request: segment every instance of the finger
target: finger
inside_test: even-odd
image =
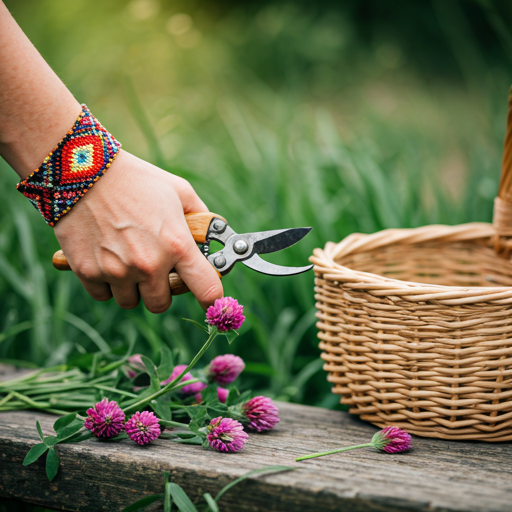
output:
[[[119,306],[124,309],[132,309],[136,307],[140,301],[140,297],[138,288],[136,283],[125,280],[121,282],[117,281],[111,282],[110,285],[113,297]]]
[[[188,181],[180,178],[174,177],[174,187],[177,192],[185,214],[190,213],[208,212],[209,211],[206,205],[199,197]]]
[[[152,276],[147,280],[139,283],[138,286],[139,292],[145,306],[150,312],[155,314],[162,313],[170,307],[172,301],[172,297],[168,279],[169,271],[163,273],[161,272]]]
[[[194,193],[194,197],[189,197],[184,203],[182,200],[183,210],[185,214],[192,213],[208,212],[209,210],[204,202]]]
[[[223,296],[223,288],[219,276],[213,267],[204,256],[195,244],[187,257],[182,258],[175,266],[176,271],[194,295],[200,304],[202,308],[206,310],[217,299]]]
[[[89,294],[93,298],[98,301],[106,301],[112,298],[112,292],[108,283],[102,283],[89,280],[85,279],[79,277],[79,279],[85,289]]]

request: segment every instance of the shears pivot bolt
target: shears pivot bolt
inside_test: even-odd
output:
[[[223,267],[226,263],[226,258],[222,255],[218,255],[214,260],[214,265],[219,269]]]
[[[240,255],[245,253],[248,249],[248,243],[243,240],[237,240],[233,245],[234,252]]]
[[[218,219],[214,221],[212,226],[213,230],[217,232],[218,233],[222,233],[226,228],[226,223]]]

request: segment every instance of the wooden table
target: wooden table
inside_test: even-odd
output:
[[[62,467],[54,481],[47,482],[42,459],[27,468],[21,464],[30,447],[39,441],[34,422],[39,418],[44,434],[50,434],[55,417],[35,412],[0,413],[0,495],[67,511],[116,511],[146,495],[163,492],[162,471],[170,471],[172,480],[182,486],[194,500],[206,492],[215,495],[224,485],[250,470],[276,464],[294,466],[297,470],[248,479],[226,493],[219,503],[221,511],[309,512],[354,511],[368,512],[443,511],[512,512],[512,452],[510,443],[496,444],[452,442],[414,437],[412,452],[392,455],[369,449],[361,449],[297,463],[293,460],[299,455],[367,442],[377,429],[346,413],[293,404],[279,403],[282,421],[273,432],[252,435],[241,453],[225,454],[205,450],[199,446],[179,445],[166,440],[158,440],[148,447],[139,447],[128,440],[112,443],[91,440],[78,444],[57,445]]]

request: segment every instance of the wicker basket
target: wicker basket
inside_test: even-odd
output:
[[[310,259],[315,265],[315,287],[320,345],[329,381],[334,384],[333,392],[341,395],[341,402],[350,406],[350,412],[379,426],[396,425],[420,436],[489,441],[512,441],[512,264],[510,260],[512,227],[512,102],[509,94],[509,115],[501,181],[492,224],[474,223],[455,226],[432,225],[415,229],[390,229],[370,235],[352,234],[338,244],[328,243],[324,249],[316,249]]]

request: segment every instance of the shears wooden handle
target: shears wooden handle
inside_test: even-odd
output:
[[[207,212],[201,213],[193,213],[185,215],[185,218],[190,231],[196,243],[201,244],[205,244],[207,235],[211,222],[215,219],[219,219],[228,225],[226,219],[214,213]],[[169,273],[169,281],[172,295],[179,295],[189,292],[189,289],[176,272]],[[52,261],[54,267],[59,270],[72,270],[62,250],[58,250],[53,256]]]

